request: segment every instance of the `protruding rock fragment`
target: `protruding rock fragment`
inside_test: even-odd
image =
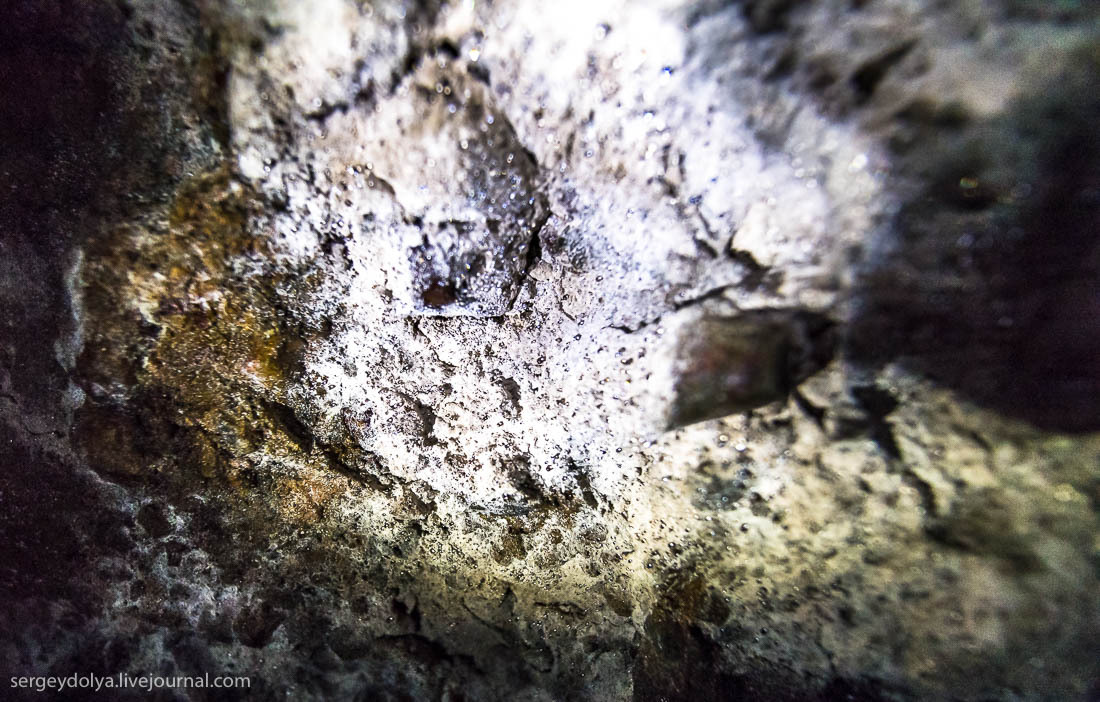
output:
[[[669,427],[682,426],[756,408],[784,398],[800,382],[822,368],[833,356],[834,338],[832,322],[825,317],[808,312],[785,310],[760,310],[732,318],[706,317],[690,328],[681,351],[677,394],[669,420]]]

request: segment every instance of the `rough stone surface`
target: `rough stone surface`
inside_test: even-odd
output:
[[[15,0],[0,10],[0,590],[0,675],[251,675],[249,691],[158,690],[154,699],[730,700],[1095,699],[1100,685],[1100,181],[1100,14],[1089,2],[866,0],[695,2],[135,1]]]

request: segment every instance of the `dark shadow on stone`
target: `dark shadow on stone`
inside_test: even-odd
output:
[[[48,602],[69,604],[68,624],[75,632],[97,614],[106,587],[96,566],[97,558],[127,556],[133,545],[129,535],[133,520],[109,504],[99,485],[84,474],[74,475],[61,458],[28,442],[0,421],[0,494],[4,495],[0,519],[0,608],[5,626],[0,642],[17,641],[23,632],[40,625],[44,616],[39,607],[49,608]],[[22,676],[37,670],[33,659],[12,660],[0,655],[0,670]]]
[[[102,558],[131,558],[134,523],[103,484],[77,467],[78,460],[67,449],[73,403],[68,375],[74,349],[57,349],[75,329],[68,288],[73,249],[109,222],[133,212],[169,190],[185,169],[192,144],[181,135],[179,112],[189,106],[174,96],[190,93],[179,88],[206,79],[195,72],[179,70],[190,54],[153,51],[164,39],[149,22],[139,22],[129,3],[73,0],[10,0],[0,5],[0,378],[11,380],[0,386],[0,493],[4,498],[0,526],[0,610],[7,614],[0,650],[17,651],[22,634],[56,623],[54,611],[72,611],[60,623],[64,634],[51,635],[51,649],[15,662],[0,656],[0,665],[39,675],[52,657],[77,648],[88,658],[58,659],[57,673],[117,672],[119,663],[88,637],[87,622],[94,620],[109,584],[124,576],[103,571]],[[199,21],[182,10],[166,22],[180,21],[198,37]],[[204,97],[217,112],[217,85]],[[35,608],[45,601],[54,609],[42,614]],[[146,519],[147,528],[162,529],[164,525]]]
[[[3,359],[16,391],[41,405],[52,404],[63,383],[54,353],[48,346],[62,322],[66,304],[63,274],[73,215],[95,206],[104,175],[113,162],[110,145],[119,130],[119,97],[113,77],[120,57],[117,45],[124,30],[121,14],[107,3],[15,1],[0,10],[0,184],[0,282],[11,290],[0,290],[0,337],[10,342]]]
[[[1084,50],[1061,81],[1041,86],[994,118],[958,129],[910,114],[914,137],[896,145],[900,177],[924,184],[887,226],[858,290],[856,311],[848,336],[848,352],[854,360],[879,364],[898,358],[907,367],[956,390],[973,401],[1047,429],[1074,432],[1100,429],[1100,142],[1096,138],[1100,112],[1100,58]]]
[[[196,9],[184,3],[176,13],[148,18],[125,2],[84,2],[80,0],[11,0],[0,7],[0,200],[0,340],[0,361],[10,373],[14,390],[40,410],[52,406],[66,383],[52,343],[71,323],[65,279],[72,248],[106,224],[147,208],[150,200],[162,199],[195,161],[210,157],[204,144],[225,132],[225,64],[213,46],[220,41],[209,28],[203,29]],[[188,50],[160,50],[170,37]]]

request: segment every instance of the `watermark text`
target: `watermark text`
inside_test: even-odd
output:
[[[121,673],[114,675],[99,675],[93,674],[74,674],[67,676],[12,676],[9,681],[12,688],[33,690],[39,692],[73,690],[77,689],[94,691],[128,689],[150,692],[156,689],[175,688],[251,688],[251,679],[247,676],[212,676],[208,674],[197,676],[156,676]]]

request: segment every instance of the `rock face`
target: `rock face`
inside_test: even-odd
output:
[[[852,1],[456,3],[333,0],[85,2],[15,0],[0,23],[0,312],[0,658],[4,683],[16,675],[250,675],[249,690],[157,690],[154,698],[739,700],[1092,699],[1100,690],[1100,270],[1099,15],[1091,3]]]

